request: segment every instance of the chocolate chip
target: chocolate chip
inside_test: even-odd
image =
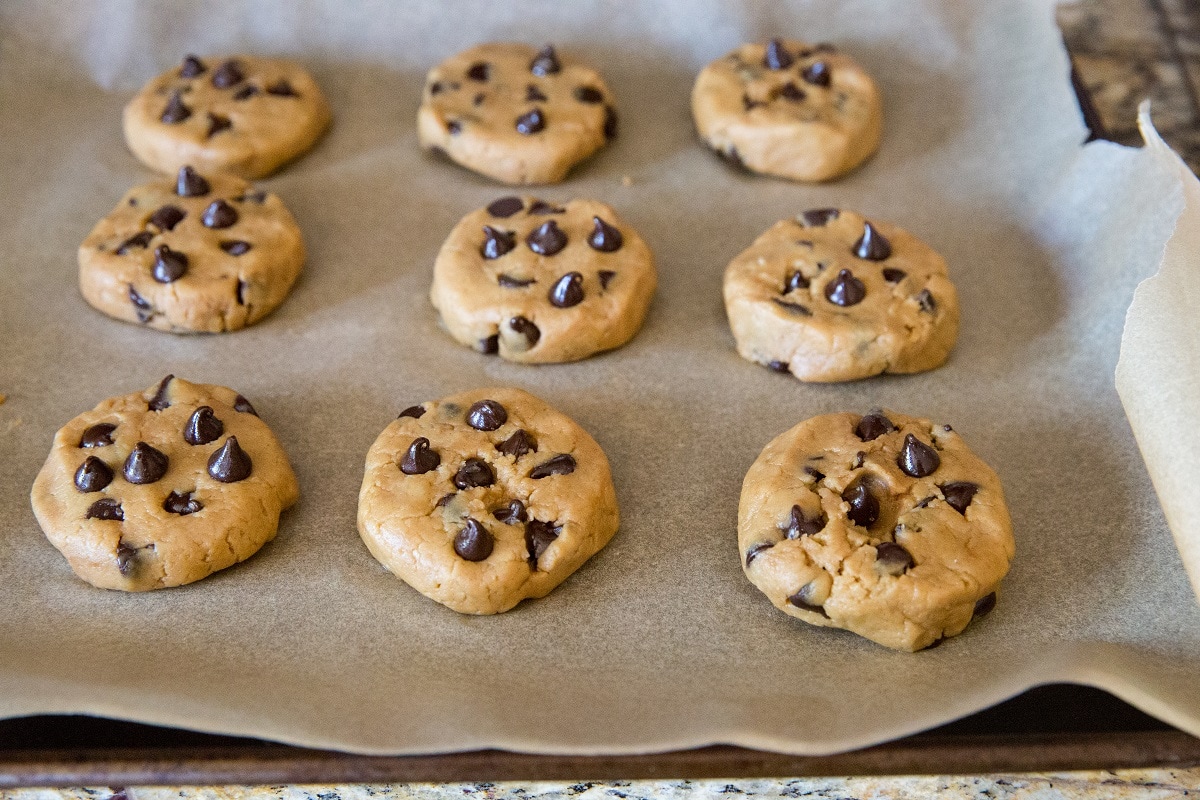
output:
[[[775,304],[795,315],[802,316],[812,316],[812,311],[804,305],[788,301],[782,300],[778,298],[772,298]]]
[[[793,82],[789,82],[784,85],[780,91],[780,96],[788,100],[795,102],[803,101],[808,95]]]
[[[895,429],[894,424],[879,411],[873,411],[861,418],[855,429],[855,433],[862,442],[871,441]]]
[[[223,200],[219,199],[212,202],[204,211],[201,220],[204,226],[213,229],[222,229],[230,227],[238,221],[239,216],[236,210]]]
[[[480,92],[473,96],[472,104],[477,107],[483,104],[486,98],[486,93]],[[545,99],[544,97],[541,99]]]
[[[508,506],[495,510],[493,513],[494,518],[506,524],[514,525],[520,522],[524,522],[528,520],[528,516],[526,508],[520,500],[513,499]]]
[[[164,377],[158,387],[156,393],[148,403],[148,410],[153,411],[159,411],[169,407],[170,403],[168,396],[169,387],[174,378],[174,374]]]
[[[965,516],[966,509],[971,503],[979,488],[977,484],[963,481],[945,483],[939,487],[947,503],[957,511]]]
[[[508,439],[494,446],[496,450],[515,459],[519,459],[523,455],[537,450],[536,440],[526,431],[518,428]]]
[[[819,483],[825,479],[825,474],[811,466],[804,466],[804,472],[813,478],[814,483]]]
[[[776,360],[766,362],[765,366],[774,371],[781,373],[790,373],[790,363]]]
[[[852,469],[859,469],[863,466],[865,458],[865,452],[861,451],[856,453],[854,461],[852,465]]]
[[[558,60],[553,46],[547,45],[540,50],[530,64],[530,72],[536,76],[544,76],[557,73],[561,70],[561,66]]]
[[[783,293],[786,294],[792,291],[796,291],[802,289],[806,289],[810,287],[810,280],[803,275],[799,270],[795,270],[788,278],[785,282]]]
[[[165,243],[155,249],[155,260],[151,270],[153,279],[161,283],[170,283],[184,276],[188,269],[188,259],[186,255],[180,252],[171,250]]]
[[[136,568],[137,554],[138,550],[125,544],[124,541],[119,539],[115,554],[117,567],[121,575],[127,576],[133,573]]]
[[[258,94],[259,90],[256,86],[248,84],[237,90],[233,95],[233,99],[237,101],[243,101]]]
[[[859,258],[874,261],[883,261],[892,255],[891,243],[867,221],[864,225],[864,231],[862,235],[854,245],[852,249],[853,254]]]
[[[245,292],[249,285],[246,281],[239,279],[236,287],[235,294],[236,302],[240,305],[245,305]]]
[[[918,293],[915,298],[921,311],[932,314],[936,311],[937,304],[929,290],[925,289]]]
[[[468,518],[463,529],[456,534],[454,541],[454,552],[466,561],[475,562],[483,561],[490,556],[494,548],[494,537],[485,529],[481,523],[472,518]]]
[[[526,525],[524,537],[528,555],[528,561],[532,569],[536,570],[539,558],[558,537],[562,530],[562,526],[536,520],[530,520]]]
[[[503,405],[494,400],[486,399],[474,403],[470,408],[466,416],[466,421],[472,428],[482,431],[494,431],[504,424],[508,418],[507,412]]]
[[[129,482],[135,484],[148,484],[160,480],[165,474],[169,465],[168,456],[145,442],[138,442],[124,463],[123,472],[125,479]]]
[[[138,248],[145,249],[153,238],[154,234],[149,231],[141,231],[122,242],[113,252],[117,255],[124,255],[134,248]]]
[[[801,71],[801,76],[807,83],[818,86],[829,87],[831,80],[831,69],[828,63],[823,61],[817,61],[806,67]]]
[[[752,546],[745,552],[745,565],[748,567],[754,559],[758,557],[764,551],[774,546],[774,542],[762,542]]]
[[[566,234],[559,228],[554,220],[549,220],[528,234],[525,241],[530,250],[541,255],[550,256],[558,253],[567,245],[568,239]]]
[[[201,60],[194,55],[189,54],[184,58],[180,69],[179,76],[183,78],[194,78],[205,72],[207,68]]]
[[[481,82],[485,82],[489,79],[490,73],[490,65],[485,62],[476,62],[470,66],[466,72],[466,77],[472,81]]]
[[[198,407],[189,418],[185,426],[183,434],[185,441],[192,445],[202,445],[215,441],[224,431],[223,423],[215,416],[212,408],[206,405]]]
[[[207,115],[209,124],[206,136],[209,138],[222,131],[232,127],[232,121],[227,117],[210,112]]]
[[[494,334],[480,340],[477,344],[477,349],[482,353],[486,355],[493,355],[498,352],[499,334]]]
[[[544,102],[548,100],[548,97],[534,84],[529,84],[527,87],[525,99],[526,102]]]
[[[788,598],[788,602],[792,605],[800,609],[820,614],[822,616],[829,617],[824,609],[822,604],[814,602],[816,587],[814,582],[810,582]]]
[[[598,277],[603,291],[608,288],[610,281],[618,274],[614,271],[608,270],[600,270],[598,273]]]
[[[298,97],[298,94],[287,79],[283,78],[266,87],[266,92],[272,95],[282,97]]]
[[[491,216],[499,218],[507,218],[523,210],[524,208],[524,203],[521,198],[513,196],[508,196],[497,199],[487,206],[487,211]]]
[[[453,85],[440,81],[436,81],[429,85],[428,90],[430,95],[433,96],[453,88]]]
[[[118,500],[110,498],[103,498],[93,503],[87,510],[85,514],[85,519],[92,519],[121,521],[124,519],[123,510],[121,504]]]
[[[757,107],[763,106],[767,105],[763,102],[754,100],[750,98],[748,94],[743,94],[742,101],[744,110],[748,112]]]
[[[858,482],[845,490],[842,494],[842,499],[851,506],[847,516],[855,525],[868,528],[878,520],[880,513],[880,504],[878,500],[870,491],[865,482]]]
[[[165,499],[162,507],[165,511],[183,516],[189,515],[197,512],[203,509],[203,504],[196,500],[190,492],[183,493],[172,491]]]
[[[497,278],[498,285],[504,288],[523,288],[536,283],[536,279],[518,279],[504,273],[500,273]]]
[[[540,200],[535,200],[530,206],[528,213],[531,215],[538,215],[557,214],[565,212],[565,208],[555,206]]]
[[[474,487],[484,487],[493,485],[495,481],[495,473],[487,462],[479,458],[469,458],[453,477],[453,483],[458,489],[463,490]]]
[[[527,343],[527,347],[531,348],[536,345],[540,338],[540,330],[534,323],[523,316],[516,316],[509,320],[509,328],[516,333],[525,337]]]
[[[886,282],[895,284],[901,282],[906,276],[906,272],[902,270],[893,268],[886,268],[882,270],[882,274]]]
[[[111,435],[117,426],[110,423],[99,423],[88,427],[83,433],[78,446],[81,448],[94,448],[108,446],[114,442]]]
[[[996,592],[991,592],[976,602],[973,613],[973,618],[977,618],[985,616],[995,608],[997,597]]]
[[[251,249],[250,243],[239,240],[230,240],[226,241],[222,241],[219,246],[225,252],[233,256],[239,256],[247,252]]]
[[[257,417],[257,413],[251,403],[243,396],[239,394],[235,399],[233,406],[235,411],[241,413],[248,413]]]
[[[131,302],[134,306],[138,321],[143,324],[149,321],[153,316],[153,308],[152,304],[140,295],[130,283],[128,290],[128,295]]]
[[[209,193],[211,189],[209,183],[189,166],[184,165],[179,171],[177,176],[176,195],[190,197],[202,196]]]
[[[830,302],[843,307],[849,307],[862,301],[866,293],[865,286],[862,281],[854,277],[848,269],[841,269],[833,280],[826,284],[824,291],[825,296]]]
[[[407,408],[398,414],[398,419],[407,417],[411,418],[418,419],[426,413],[426,409],[421,405],[415,405]]]
[[[608,142],[617,137],[619,121],[617,113],[614,107],[608,105],[605,109],[605,117],[603,125],[603,132]]]
[[[902,471],[912,477],[918,478],[927,476],[936,471],[940,464],[940,456],[933,448],[923,443],[910,433],[906,435],[897,462]]]
[[[148,224],[153,225],[163,231],[171,231],[179,222],[185,218],[186,214],[182,209],[172,205],[167,205],[159,208],[148,218]]]
[[[827,523],[827,519],[824,513],[819,512],[809,519],[799,505],[794,505],[791,510],[789,519],[786,525],[781,527],[787,539],[797,539],[803,536],[815,534],[824,529]]]
[[[828,223],[837,219],[840,215],[839,209],[831,208],[824,208],[822,209],[813,209],[805,211],[800,215],[803,225],[807,227],[819,227],[827,225]]]
[[[446,494],[439,498],[435,504],[435,508],[439,508],[444,507],[452,501],[457,496],[457,492],[452,492]]]
[[[85,493],[97,492],[109,485],[113,478],[113,471],[105,462],[94,456],[88,456],[74,474],[74,484],[79,491]]]
[[[782,42],[778,39],[772,39],[768,44],[766,48],[763,60],[763,65],[769,69],[777,71],[788,68],[794,63],[794,59],[790,53],[788,53]]]
[[[483,231],[485,238],[480,250],[481,255],[486,259],[493,259],[501,257],[515,248],[516,240],[514,232],[501,230],[485,225]]]
[[[602,92],[595,88],[590,86],[579,86],[574,89],[572,94],[577,101],[589,104],[598,104],[603,102],[604,98]]]
[[[579,304],[584,298],[584,293],[582,287],[582,275],[578,272],[572,272],[566,274],[555,283],[548,294],[549,301],[556,307],[563,308],[572,307]]]
[[[235,436],[229,436],[223,446],[212,453],[208,460],[207,467],[208,474],[218,481],[225,483],[233,483],[243,480],[251,475],[252,469],[252,459],[239,445]]]
[[[184,104],[180,93],[177,90],[170,95],[168,102],[160,116],[161,123],[170,124],[177,124],[186,120],[191,116],[191,109]]]
[[[545,128],[546,124],[545,118],[540,109],[535,108],[516,118],[515,127],[518,132],[524,135],[531,135],[541,131]]]
[[[930,505],[936,498],[932,495],[930,495],[917,502],[914,507],[914,509],[921,509],[926,507]]]
[[[243,80],[244,76],[238,64],[235,60],[228,60],[219,66],[214,72],[211,79],[213,86],[220,89],[230,88]]]
[[[620,249],[623,244],[623,237],[618,229],[607,223],[598,216],[593,216],[593,231],[588,239],[588,243],[593,249],[603,252],[613,252]]]
[[[462,129],[462,122],[455,120],[450,120],[446,125],[447,132],[451,135],[456,135],[460,133]]]
[[[573,473],[576,467],[576,461],[570,454],[561,454],[555,456],[532,469],[528,476],[533,479],[542,479],[554,475],[565,475]]]
[[[232,199],[236,202],[252,202],[260,205],[264,203],[267,197],[267,192],[263,191],[251,191]]]
[[[903,546],[890,542],[882,542],[876,546],[876,568],[881,574],[895,576],[901,575],[916,564],[910,554]]]
[[[400,463],[400,468],[403,473],[411,475],[417,475],[426,473],[438,467],[441,462],[441,458],[437,451],[431,449],[429,440],[424,437],[417,437],[411,444]]]

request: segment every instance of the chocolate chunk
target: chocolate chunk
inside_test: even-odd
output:
[[[222,250],[232,256],[239,256],[247,252],[251,249],[251,245],[247,242],[239,240],[229,240],[227,241],[222,241],[219,245]]]
[[[540,338],[540,330],[534,323],[523,316],[517,316],[509,319],[509,327],[516,333],[525,337],[527,343],[527,347],[531,348],[536,345]]]
[[[148,224],[153,225],[163,231],[171,231],[179,222],[185,218],[186,214],[182,209],[172,205],[167,205],[159,208],[148,218]]]
[[[266,87],[266,92],[272,95],[282,97],[297,97],[299,96],[288,80],[282,78],[274,83]]]
[[[78,446],[81,448],[92,448],[108,446],[114,442],[111,435],[117,426],[110,423],[99,423],[88,427],[83,433]]]
[[[74,474],[74,484],[79,491],[85,493],[97,492],[109,485],[113,478],[113,471],[105,462],[94,456],[88,456]]]
[[[400,468],[403,473],[411,475],[417,475],[426,473],[438,467],[441,462],[441,458],[437,451],[431,449],[429,440],[424,437],[417,437],[411,444],[400,463]]]
[[[598,104],[603,102],[604,98],[602,92],[595,88],[590,86],[579,86],[573,90],[573,97],[580,102],[591,104]]]
[[[567,235],[559,228],[554,220],[549,220],[528,234],[525,241],[530,250],[543,256],[552,256],[564,249],[568,241]]]
[[[466,77],[472,81],[481,82],[485,82],[489,79],[490,73],[490,65],[486,62],[476,62],[470,66],[466,72]]]
[[[616,137],[618,133],[619,119],[615,108],[608,104],[605,109],[605,117],[603,125],[603,132],[607,141],[610,141]]]
[[[233,99],[237,101],[243,101],[259,94],[259,88],[253,85],[249,84],[237,90],[233,95]]]
[[[608,288],[610,281],[618,274],[614,271],[608,270],[600,270],[598,273],[598,277],[603,291]]]
[[[508,196],[497,199],[487,206],[487,211],[491,216],[499,218],[507,218],[523,210],[524,208],[524,203],[521,198],[513,196]]]
[[[196,500],[190,492],[183,493],[172,491],[165,499],[162,507],[165,511],[183,516],[189,515],[197,512],[203,509],[203,504]]]
[[[189,166],[184,165],[179,171],[177,176],[176,195],[190,197],[202,196],[209,193],[211,189],[209,183]]]
[[[558,60],[553,47],[549,45],[545,45],[537,54],[530,64],[529,68],[531,73],[536,76],[544,76],[557,73],[561,70],[561,66]]]
[[[561,454],[555,456],[532,469],[528,476],[533,479],[542,479],[552,475],[567,475],[573,473],[576,467],[576,460],[570,454]]]
[[[190,54],[184,57],[180,70],[179,76],[183,78],[194,78],[204,73],[207,69],[203,62],[196,56]]]
[[[531,135],[541,131],[545,128],[546,124],[545,118],[540,109],[535,108],[516,118],[515,127],[518,132],[524,135]]]
[[[466,420],[472,428],[482,431],[494,431],[504,424],[508,418],[507,412],[503,405],[493,400],[487,399],[476,402],[472,405],[467,413]]]
[[[518,279],[504,273],[500,273],[497,278],[498,285],[505,288],[523,288],[536,283],[536,279]]]
[[[165,474],[169,465],[168,456],[145,442],[138,442],[124,463],[123,472],[125,479],[129,482],[135,484],[148,484],[160,480]]]
[[[937,304],[929,290],[925,289],[918,293],[915,298],[921,311],[932,314],[936,311]]]
[[[127,576],[133,573],[136,568],[137,554],[138,550],[125,544],[124,541],[119,539],[115,554],[117,567],[121,575]]]
[[[121,504],[118,500],[110,498],[103,498],[93,503],[87,510],[85,514],[85,519],[92,519],[121,521],[124,519],[123,510]]]
[[[541,200],[534,200],[529,209],[527,214],[534,215],[538,215],[557,214],[565,212],[565,208],[552,205]]]
[[[398,414],[398,419],[407,417],[411,418],[418,419],[426,413],[426,409],[421,405],[415,405],[407,408]]]
[[[948,505],[965,516],[966,509],[971,503],[979,489],[978,485],[971,482],[959,481],[944,484],[939,487]]]
[[[171,250],[165,243],[155,249],[155,260],[151,270],[153,279],[161,283],[170,283],[184,276],[188,269],[188,259],[186,255],[180,252]]]
[[[562,526],[536,520],[531,520],[526,523],[525,534],[525,540],[528,556],[528,561],[532,569],[536,570],[539,558],[558,537],[562,530]]]
[[[185,441],[194,446],[207,444],[216,440],[224,431],[223,423],[215,415],[212,408],[206,405],[197,408],[189,418],[185,426],[183,434]]]
[[[831,80],[831,69],[828,63],[824,61],[817,61],[805,67],[801,72],[801,76],[807,83],[818,86],[825,87],[829,87]]]
[[[773,360],[766,363],[765,366],[774,371],[781,373],[790,373],[790,363],[776,360]]]
[[[807,210],[800,215],[803,225],[807,227],[821,227],[826,225],[830,222],[836,220],[840,215],[840,209],[830,208]]]
[[[843,307],[849,307],[862,301],[866,293],[865,286],[862,281],[854,277],[848,269],[841,269],[833,280],[826,284],[824,292],[825,296],[830,302]]]
[[[494,518],[506,524],[514,525],[528,520],[528,516],[526,508],[520,500],[513,499],[508,506],[495,510],[493,513]]]
[[[548,97],[534,84],[529,84],[527,87],[525,99],[526,102],[544,102],[548,100]]]
[[[209,138],[222,131],[232,128],[232,121],[228,117],[209,112],[207,115],[209,125],[206,136]]]
[[[480,250],[481,255],[486,259],[493,259],[501,257],[515,248],[516,240],[514,232],[501,230],[485,225],[483,231],[485,238]]]
[[[798,316],[812,316],[812,311],[804,305],[788,301],[782,300],[778,298],[772,298],[774,303],[784,309]]]
[[[578,272],[572,272],[565,275],[554,284],[549,293],[549,300],[554,307],[565,308],[572,307],[580,303],[584,298],[584,293],[582,287],[582,275]]]
[[[795,102],[803,101],[808,95],[793,82],[789,82],[784,85],[780,91],[780,96],[788,100]]]
[[[124,255],[134,248],[138,248],[145,249],[149,244],[153,238],[154,234],[149,231],[141,231],[122,242],[113,252],[117,255]]]
[[[792,605],[800,609],[816,613],[826,617],[828,616],[824,609],[822,604],[814,602],[816,588],[814,582],[810,582],[788,598],[788,602]]]
[[[512,456],[515,460],[526,454],[537,450],[536,440],[524,429],[517,429],[509,438],[495,446],[496,450],[506,455]]]
[[[234,60],[228,60],[219,66],[214,72],[211,79],[213,86],[220,89],[230,88],[243,80],[244,76],[238,63]]]
[[[252,459],[239,445],[235,436],[229,436],[223,446],[212,453],[208,460],[207,467],[208,474],[218,481],[225,483],[232,483],[240,481],[250,476],[252,471]]]
[[[498,352],[499,334],[494,334],[480,340],[477,344],[477,349],[482,353],[486,355],[493,355]]]
[[[748,567],[754,559],[758,557],[764,551],[774,546],[774,542],[762,542],[749,547],[745,554],[745,565]]]
[[[149,321],[153,315],[153,308],[152,304],[140,295],[130,283],[128,290],[128,295],[131,302],[134,306],[138,321],[143,324]]]
[[[895,284],[901,282],[906,276],[906,272],[902,270],[893,268],[886,268],[882,270],[882,274],[886,282]]]
[[[903,472],[912,477],[925,477],[936,471],[940,464],[940,457],[935,449],[923,443],[910,433],[906,435],[901,451],[896,462]]]
[[[463,490],[474,487],[484,487],[493,485],[495,481],[495,473],[488,463],[482,459],[473,457],[468,459],[456,473],[453,479],[453,483],[458,489]]]
[[[859,258],[867,260],[880,261],[887,259],[892,253],[890,242],[867,221],[864,225],[864,232],[854,245],[852,249],[853,254]]]
[[[794,58],[786,49],[783,44],[779,39],[772,39],[768,44],[766,48],[763,60],[763,65],[769,69],[777,71],[788,68],[794,63]]]
[[[460,133],[463,127],[461,121],[451,120],[446,123],[447,132],[451,135],[456,135]]]
[[[793,505],[787,524],[781,527],[787,539],[797,539],[803,536],[816,534],[826,526],[827,518],[823,512],[818,512],[812,518],[807,517],[799,505]]]
[[[810,287],[810,280],[803,275],[799,270],[796,270],[786,279],[783,291],[784,294],[802,289],[806,289]]]
[[[985,616],[995,608],[997,597],[996,592],[991,592],[976,602],[973,613],[973,619]]]
[[[842,494],[842,499],[848,503],[850,508],[846,516],[856,525],[868,528],[878,520],[880,513],[880,504],[878,500],[870,491],[865,482],[860,481],[845,490]]]
[[[163,378],[157,389],[156,393],[148,403],[148,410],[153,411],[159,411],[169,407],[170,403],[168,396],[168,392],[171,381],[174,379],[174,375],[170,374]]]
[[[494,550],[494,537],[485,529],[481,523],[472,518],[468,518],[463,529],[456,534],[454,541],[454,552],[466,561],[475,562],[484,561]]]
[[[168,102],[160,116],[160,120],[166,124],[177,124],[184,121],[190,117],[192,113],[191,109],[184,104],[180,93],[177,90],[170,95]]]
[[[912,555],[902,546],[891,542],[882,542],[876,546],[876,560],[875,564],[877,571],[884,575],[899,576],[915,565]]]
[[[222,229],[230,227],[238,221],[239,216],[236,210],[223,200],[219,199],[212,202],[204,211],[201,220],[204,226],[213,229]]]
[[[238,394],[233,405],[235,411],[241,413],[248,413],[257,417],[257,413],[251,403],[243,396]]]
[[[593,231],[588,239],[588,243],[593,249],[603,252],[613,252],[620,249],[623,244],[623,237],[618,229],[607,223],[596,215],[593,219]]]
[[[861,418],[855,429],[855,433],[862,442],[871,441],[895,429],[894,424],[879,411],[873,411]]]

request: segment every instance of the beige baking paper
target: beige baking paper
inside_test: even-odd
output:
[[[1200,734],[1200,613],[1113,384],[1124,316],[1137,283],[1156,271],[1185,201],[1179,172],[1159,154],[1085,140],[1049,1],[747,2],[166,2],[79,1],[0,5],[0,394],[0,705],[0,715],[82,712],[371,753],[421,753],[487,747],[554,753],[633,753],[724,742],[798,753],[824,753],[878,742],[965,715],[1041,682],[1071,680],[1102,686],[1176,725]],[[542,196],[551,201],[586,195],[613,204],[655,249],[662,279],[644,330],[625,348],[575,365],[515,366],[462,349],[440,331],[427,298],[432,262],[445,234],[463,214],[512,191],[418,152],[413,124],[425,70],[452,52],[497,38],[550,43],[601,68],[617,97],[622,133],[612,146]],[[776,611],[741,574],[734,530],[742,475],[768,440],[810,415],[879,405],[953,424],[1004,479],[1019,548],[996,611],[938,649],[914,655],[889,651],[850,634],[811,628]],[[303,60],[327,90],[337,121],[318,149],[266,182],[295,212],[311,250],[306,272],[285,305],[259,325],[231,335],[176,337],[113,321],[87,307],[76,289],[75,247],[130,186],[152,177],[124,148],[120,109],[140,84],[190,52],[286,54]],[[550,596],[491,619],[460,616],[420,597],[373,562],[354,527],[365,450],[402,408],[473,386],[522,386],[576,418],[611,458],[624,523],[611,545]],[[300,478],[303,500],[284,516],[279,537],[248,562],[190,587],[134,596],[94,589],[77,581],[35,524],[27,494],[58,426],[105,398],[150,386],[168,372],[242,391],[284,442]],[[962,300],[963,331],[949,364],[930,374],[808,386],[738,358],[723,314],[720,286],[725,264],[775,221],[811,207],[849,206],[917,233],[946,256]],[[736,173],[695,142],[686,101],[694,74],[739,43],[777,35],[836,43],[878,75],[886,100],[883,148],[865,167],[837,183],[809,186]],[[1149,311],[1174,325],[1189,323],[1188,295],[1178,292]],[[1195,454],[1145,447],[1165,476]],[[1194,249],[1167,265],[1195,267]]]

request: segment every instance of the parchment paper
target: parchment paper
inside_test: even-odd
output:
[[[1179,173],[1159,152],[1089,144],[1068,85],[1068,64],[1047,1],[662,2],[161,3],[80,1],[0,5],[0,337],[0,493],[0,715],[82,712],[371,753],[418,753],[492,747],[553,753],[632,753],[724,742],[797,753],[823,753],[875,743],[970,713],[1041,682],[1069,680],[1102,686],[1173,724],[1200,734],[1200,614],[1115,390],[1113,378],[1125,311],[1138,281],[1155,271],[1184,202]],[[593,196],[615,205],[656,250],[662,280],[646,326],[627,348],[573,365],[525,368],[476,355],[440,333],[427,297],[432,261],[447,231],[464,213],[511,191],[418,153],[413,124],[424,71],[451,52],[493,38],[552,43],[601,67],[618,97],[620,140],[543,197]],[[1004,479],[1019,548],[996,611],[938,649],[915,655],[891,652],[850,634],[814,629],[775,611],[741,573],[734,529],[742,475],[767,441],[808,415],[879,405],[952,423]],[[243,51],[299,56],[332,99],[336,126],[314,152],[269,181],[303,225],[312,258],[289,300],[263,323],[236,334],[180,338],[112,321],[87,307],[76,289],[75,247],[129,186],[152,177],[124,149],[120,108],[142,82],[184,55]],[[354,529],[364,454],[379,431],[406,405],[493,383],[526,387],[580,421],[609,453],[624,521],[611,545],[550,596],[494,618],[463,617],[420,597],[373,562]],[[138,596],[98,590],[80,583],[37,529],[27,492],[59,425],[106,397],[150,385],[168,373],[232,386],[249,397],[289,449],[304,497],[283,519],[280,536],[247,563],[189,587]],[[963,331],[949,364],[931,373],[828,386],[804,385],[738,358],[723,314],[720,288],[723,266],[774,221],[809,207],[847,206],[913,230],[946,255],[962,299]],[[871,162],[844,180],[816,187],[737,174],[695,143],[686,102],[695,72],[739,43],[779,35],[836,42],[878,75],[885,97],[885,141]],[[1181,296],[1162,316],[1187,313]]]

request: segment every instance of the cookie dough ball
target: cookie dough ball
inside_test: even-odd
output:
[[[745,575],[782,611],[813,625],[844,628],[893,649],[916,651],[962,632],[974,617],[990,611],[1014,553],[1012,529],[999,480],[994,471],[970,451],[952,427],[884,410],[863,415],[843,413],[814,417],[785,432],[766,446],[745,476],[739,509],[738,544]]]
[[[64,555],[75,574],[96,587],[141,592],[191,583],[249,558],[276,535],[281,511],[298,501],[298,485],[290,464],[277,439],[245,398],[226,387],[192,383],[170,376],[142,392],[109,399],[77,417],[57,432],[49,457],[35,480],[31,497],[34,512],[48,540]]]
[[[449,333],[460,342],[485,354],[498,354],[507,360],[529,363],[552,363],[573,361],[626,344],[640,328],[654,292],[657,280],[651,251],[641,237],[608,206],[593,200],[574,200],[557,206],[531,197],[504,197],[464,217],[449,235],[435,262],[431,299]]]
[[[495,43],[479,45],[449,58],[429,72],[418,116],[418,134],[421,147],[442,152],[461,166],[510,185],[554,183],[563,180],[571,168],[597,151],[617,134],[617,117],[610,90],[596,71],[556,52],[550,45],[538,50],[525,44]]]
[[[464,614],[492,614],[509,610],[525,598],[542,598],[611,540],[618,527],[618,509],[607,458],[595,441],[572,420],[529,393],[513,388],[489,388],[467,392],[405,409],[381,434],[368,452],[358,511],[359,532],[374,557],[399,578],[428,597]]]
[[[946,360],[957,338],[959,319],[957,291],[948,278],[945,260],[928,245],[898,227],[845,210],[817,209],[775,224],[729,264],[724,277],[725,307],[740,356],[809,382],[849,381],[883,373],[912,373],[936,368]]]
[[[766,45],[748,43],[706,66],[698,76],[692,92],[692,112],[700,138],[722,157],[755,172],[802,181],[823,181],[837,178],[864,162],[879,147],[882,125],[882,106],[879,91],[870,76],[852,59],[827,44],[810,46],[798,41],[774,39]]]
[[[110,317],[160,330],[178,333],[232,331],[258,321],[282,303],[297,278],[306,257],[299,227],[282,201],[272,193],[256,190],[240,178],[220,174],[204,176],[185,165],[174,180],[161,180],[131,189],[87,237],[78,251],[80,288],[87,302]]]
[[[177,66],[149,81],[126,106],[123,119],[126,142],[136,157],[151,168],[169,174],[188,164],[203,172],[224,171],[249,179],[264,177],[311,148],[330,124],[331,114],[327,102],[313,78],[299,65],[287,60],[247,56],[199,58],[190,54]]]

